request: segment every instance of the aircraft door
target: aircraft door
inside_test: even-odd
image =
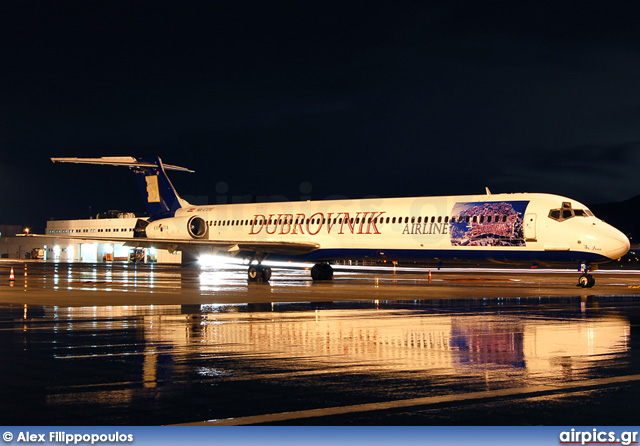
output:
[[[525,241],[536,241],[536,222],[537,218],[536,214],[526,214],[524,221],[524,233]]]

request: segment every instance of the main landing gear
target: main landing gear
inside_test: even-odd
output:
[[[323,263],[321,264],[315,264],[311,269],[311,276],[314,282],[320,280],[325,281],[329,281],[333,279],[333,270],[330,264]]]
[[[271,268],[263,266],[259,264],[249,266],[248,271],[248,282],[252,283],[263,282],[267,282],[270,280],[272,272]],[[315,264],[311,269],[311,276],[314,281],[329,281],[333,280],[333,269],[329,264],[323,263],[321,264]]]
[[[262,265],[250,265],[248,269],[248,282],[266,282],[270,280],[272,271],[271,272],[271,268],[260,266]]]

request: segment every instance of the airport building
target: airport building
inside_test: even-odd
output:
[[[90,263],[101,262],[157,263],[180,264],[182,260],[181,252],[171,253],[167,250],[151,248],[138,248],[127,246],[123,243],[115,243],[107,240],[111,238],[133,237],[135,225],[140,218],[131,213],[113,212],[102,214],[94,219],[66,220],[56,220],[48,221],[45,232],[45,236],[31,237],[24,233],[16,234],[18,227],[12,227],[9,233],[0,235],[0,257],[10,259],[36,259],[50,261],[77,262],[86,262]],[[78,240],[71,238],[78,236]],[[104,243],[99,239],[105,239]]]

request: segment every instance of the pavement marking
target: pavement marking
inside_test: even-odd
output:
[[[537,394],[545,394],[582,391],[587,388],[640,381],[640,374],[562,383],[555,385],[546,385],[528,386],[466,393],[450,395],[443,395],[390,401],[305,410],[225,419],[216,419],[198,422],[177,424],[178,426],[235,425],[245,425],[278,422],[289,421],[289,420],[348,414],[352,413],[405,408],[435,404],[465,401],[479,399],[488,399],[515,396],[533,396]]]

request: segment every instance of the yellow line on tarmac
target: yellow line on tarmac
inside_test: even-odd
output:
[[[469,400],[499,398],[503,397],[516,396],[522,397],[545,393],[559,393],[580,391],[586,388],[640,381],[640,374],[578,381],[551,385],[528,386],[448,395],[444,395],[371,403],[306,410],[224,419],[217,419],[199,422],[179,424],[185,426],[226,425],[246,425],[288,421],[290,420],[347,414],[352,413],[405,408],[435,404],[465,401]]]

